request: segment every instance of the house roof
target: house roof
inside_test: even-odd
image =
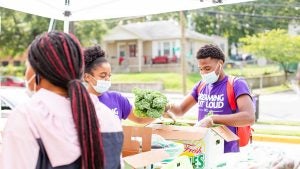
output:
[[[125,40],[134,39],[151,40],[172,39],[179,39],[181,36],[181,30],[180,26],[177,22],[173,21],[150,21],[152,22],[134,23],[133,23],[125,25],[120,25],[112,29],[112,31],[104,37],[105,42],[106,41],[115,40]],[[203,40],[206,41],[212,42],[216,37],[214,36],[210,36],[202,34],[200,34],[200,33],[187,29],[185,30],[186,36],[186,38]]]

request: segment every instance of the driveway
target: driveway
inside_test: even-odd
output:
[[[259,101],[260,101],[259,105],[260,105],[259,115],[259,119],[262,120],[270,120],[291,121],[299,121],[300,123],[300,113],[299,109],[300,103],[300,95],[293,91],[286,91],[288,92],[283,92],[274,94],[264,95],[260,96]]]

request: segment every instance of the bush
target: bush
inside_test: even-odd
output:
[[[18,66],[14,66],[10,64],[9,65],[4,67],[4,66],[1,67],[0,72],[1,72],[0,74],[3,75],[8,75],[22,77],[24,76],[26,68],[25,65]]]

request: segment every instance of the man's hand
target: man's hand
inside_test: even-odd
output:
[[[176,121],[176,117],[172,112],[168,111],[164,113],[163,117],[166,118],[171,118],[174,122],[175,125]]]
[[[213,120],[211,116],[208,116],[199,121],[193,126],[196,127],[207,127],[208,128],[213,126],[214,124]]]

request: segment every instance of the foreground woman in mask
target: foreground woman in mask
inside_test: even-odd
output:
[[[28,55],[28,62],[25,77],[27,81],[28,90],[33,94],[28,102],[15,108],[9,117],[3,136],[3,140],[0,164],[1,169],[83,169],[120,169],[120,159],[123,136],[122,129],[118,118],[112,115],[111,110],[98,101],[97,97],[89,94],[85,87],[81,83],[83,72],[84,60],[79,42],[75,37],[61,32],[50,32],[43,34],[35,39],[30,45]]]
[[[115,91],[108,91],[111,86],[111,67],[110,63],[106,60],[105,56],[105,52],[102,50],[100,46],[94,46],[84,50],[85,62],[85,69],[84,80],[87,84],[87,88],[89,92],[94,94],[98,96],[99,101],[106,105],[107,107],[111,109],[116,116],[120,119],[128,119],[134,122],[139,123],[150,123],[155,119],[149,118],[139,118],[134,115],[133,111],[134,111],[133,107],[130,103],[129,100],[120,93]]]

